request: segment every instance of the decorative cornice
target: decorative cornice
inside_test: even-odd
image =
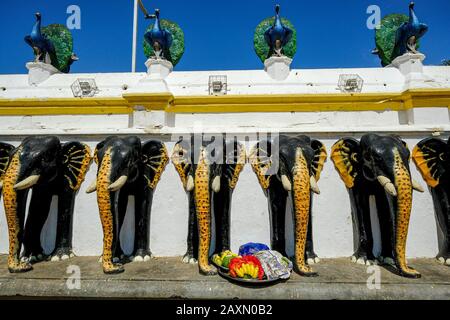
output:
[[[0,116],[23,115],[54,115],[107,114],[131,114],[135,107],[143,107],[147,110],[159,110],[174,113],[229,113],[252,112],[315,112],[338,111],[382,111],[386,110],[399,111],[408,110],[412,108],[441,107],[450,107],[450,89],[417,89],[406,91],[402,93],[368,93],[312,94],[260,95],[193,96],[174,96],[170,93],[125,93],[123,97],[111,98],[54,98],[0,99]]]

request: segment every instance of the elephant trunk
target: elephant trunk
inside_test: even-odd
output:
[[[197,167],[195,171],[195,184],[194,188],[196,212],[198,224],[199,234],[198,262],[199,264],[200,272],[206,275],[214,275],[216,271],[209,263],[209,254],[211,242],[211,214],[210,183],[209,179],[210,175],[209,165],[205,156],[206,151],[203,149],[200,154],[200,155]]]
[[[403,276],[414,278],[420,278],[420,273],[413,269],[408,267],[406,261],[406,243],[411,212],[412,204],[412,183],[409,171],[403,162],[398,151],[399,150],[394,150],[394,175],[397,192],[397,206],[395,232],[395,254],[396,264]]]
[[[305,258],[305,252],[309,219],[311,190],[309,170],[308,165],[301,148],[296,149],[295,164],[293,168],[293,190],[294,214],[295,236],[295,260],[294,265],[299,273],[305,276],[314,276],[316,275],[307,264]]]
[[[3,187],[4,205],[8,228],[9,238],[9,248],[8,265],[9,271],[14,273],[27,271],[32,269],[31,264],[19,261],[19,256],[21,247],[21,243],[19,239],[22,227],[19,217],[19,202],[23,199],[19,199],[18,192],[15,187],[19,179],[21,169],[21,165],[19,157],[21,150],[18,150],[12,158],[9,166],[5,174]]]
[[[103,253],[102,257],[103,271],[108,274],[118,273],[123,271],[123,267],[113,263],[113,248],[115,240],[114,219],[112,191],[110,190],[111,182],[112,159],[111,158],[111,148],[106,151],[99,167],[97,179],[97,198],[101,222],[103,230]]]

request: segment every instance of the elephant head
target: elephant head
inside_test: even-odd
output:
[[[49,212],[52,196],[58,194],[58,217],[57,234],[55,255],[62,251],[67,255],[71,254],[72,219],[75,195],[82,183],[91,161],[89,147],[79,142],[70,142],[62,145],[58,138],[53,136],[26,138],[19,147],[13,150],[9,159],[9,164],[3,178],[4,205],[8,224],[10,248],[8,260],[8,265],[10,272],[24,272],[32,268],[27,260],[20,262],[19,258],[22,242],[24,243],[24,259],[43,255],[40,243],[40,234]],[[33,189],[33,195],[31,200],[27,222],[24,229],[27,194],[30,189]]]
[[[418,143],[414,149],[412,155],[413,160],[419,171],[429,187],[433,199],[438,230],[438,237],[439,251],[437,258],[440,263],[450,266],[450,148],[449,141],[446,142],[438,138],[426,138]]]
[[[188,194],[190,200],[188,240],[188,251],[184,258],[185,263],[195,258],[194,242],[198,237],[198,260],[200,272],[206,275],[216,274],[216,270],[209,264],[209,254],[211,250],[211,240],[212,232],[211,222],[213,213],[216,224],[216,247],[214,251],[229,249],[229,223],[231,196],[245,163],[246,157],[244,147],[236,141],[226,141],[221,139],[219,143],[211,144],[204,141],[197,144],[193,136],[191,141],[181,140],[174,147],[172,161],[181,179],[184,188]],[[214,202],[214,208],[211,207]]]
[[[123,138],[111,136],[98,144],[94,154],[94,159],[98,166],[97,179],[88,189],[88,194],[97,190],[97,199],[102,227],[104,236],[102,261],[104,273],[109,274],[119,273],[124,271],[123,265],[113,261],[114,255],[120,252],[119,234],[126,211],[128,196],[133,194],[136,198],[135,219],[136,223],[135,238],[135,255],[142,255],[142,260],[148,255],[143,252],[148,252],[149,217],[153,192],[168,161],[168,156],[164,145],[160,142],[150,141],[142,145],[140,139],[134,136]]]
[[[351,198],[354,217],[354,222],[357,221],[360,235],[359,243],[362,247],[357,252],[363,252],[364,258],[373,254],[373,241],[371,232],[369,200],[369,195],[375,195],[376,199],[382,237],[382,256],[389,259],[384,262],[393,260],[401,275],[414,278],[421,277],[417,271],[407,266],[405,253],[407,236],[412,204],[412,192],[413,188],[421,191],[420,186],[411,179],[409,164],[410,154],[406,143],[396,136],[381,136],[374,134],[368,134],[363,136],[359,142],[352,138],[345,138],[340,140],[333,146],[331,157],[340,176],[349,190]]]
[[[284,221],[287,197],[291,193],[294,222],[295,254],[294,267],[298,273],[307,276],[316,276],[307,262],[307,245],[308,231],[311,221],[311,192],[320,193],[317,185],[322,169],[327,157],[326,149],[321,142],[302,135],[291,137],[282,135],[272,141],[261,141],[253,148],[249,156],[249,160],[268,199],[272,222],[272,249],[285,253]]]

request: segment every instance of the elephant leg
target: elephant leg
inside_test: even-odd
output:
[[[135,217],[135,230],[134,253],[133,255],[136,262],[148,261],[151,259],[152,255],[149,242],[150,240],[150,230],[151,212],[153,197],[153,189],[146,187],[144,194],[139,192],[136,196]]]
[[[44,260],[44,254],[40,238],[43,227],[48,217],[52,200],[52,193],[49,192],[44,188],[35,187],[32,192],[32,195],[29,207],[27,220],[25,225],[23,242],[24,248],[22,255],[22,260],[32,262]]]
[[[363,187],[357,187],[355,188],[349,189],[349,194],[351,205],[351,211],[353,224],[355,252],[352,257],[352,261],[362,264],[367,264],[369,261],[374,259],[373,252],[373,239],[370,216],[370,211],[369,196]]]
[[[215,223],[216,241],[214,253],[219,253],[230,249],[230,209],[232,193],[229,189],[227,184],[222,184],[221,189],[218,193],[212,193],[212,201],[214,210]]]
[[[117,207],[117,242],[115,246],[115,249],[113,253],[113,262],[117,262],[121,261],[124,257],[124,252],[123,252],[120,240],[120,233],[122,228],[128,206],[129,192],[124,188],[119,191]],[[136,204],[139,199],[135,199]]]
[[[312,215],[313,199],[313,195],[311,192],[310,205],[309,222],[308,227],[306,245],[306,251],[305,260],[306,258],[308,264],[310,264],[319,263],[320,261],[319,257],[317,255],[314,250],[313,237],[313,219]]]
[[[271,229],[271,246],[272,250],[278,251],[284,256],[288,256],[286,250],[285,223],[288,194],[282,187],[281,183],[276,183],[279,181],[273,181],[273,185],[268,188],[267,193],[269,209]]]
[[[73,220],[74,207],[76,194],[74,191],[65,189],[58,194],[58,208],[56,237],[55,248],[51,255],[51,261],[55,261],[66,260],[75,256],[72,250]]]
[[[379,258],[379,262],[394,265],[394,251],[393,244],[394,231],[392,228],[394,222],[390,213],[393,209],[392,206],[393,204],[388,199],[383,188],[379,187],[376,192],[376,200],[377,212],[379,220],[380,231],[381,235],[381,254]]]
[[[434,204],[437,224],[438,234],[438,238],[439,252],[436,258],[437,258],[440,263],[450,266],[450,207],[449,196],[444,187],[439,185],[431,189],[431,192]]]
[[[193,192],[188,192],[189,208],[188,226],[187,245],[187,251],[183,258],[183,263],[193,263],[191,264],[197,263],[198,257],[198,241],[199,243],[198,226],[195,208],[195,198]]]

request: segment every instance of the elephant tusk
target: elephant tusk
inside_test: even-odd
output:
[[[114,192],[119,190],[124,186],[127,181],[128,177],[126,176],[121,176],[112,184],[108,187],[108,190]]]
[[[384,176],[378,176],[377,179],[379,183],[383,186],[386,192],[395,197],[397,196],[397,192],[394,185],[389,178],[388,178]]]
[[[221,178],[220,176],[216,176],[213,181],[212,186],[212,190],[216,193],[218,193],[220,191],[221,187]]]
[[[186,184],[186,191],[190,192],[194,189],[195,185],[194,182],[194,178],[190,175],[189,174]]]
[[[95,192],[97,189],[97,180],[94,180],[91,184],[86,190],[86,193],[89,194]]]
[[[412,181],[412,188],[417,191],[423,193],[424,191],[424,189],[422,187],[417,181],[413,180]]]
[[[281,181],[283,186],[285,190],[289,192],[290,191],[292,190],[292,185],[289,179],[286,175],[282,175],[281,177]]]
[[[40,175],[32,175],[27,178],[23,180],[15,185],[14,184],[14,189],[17,190],[24,190],[30,188],[35,185],[38,181],[40,177]]]
[[[317,184],[317,182],[314,176],[311,176],[310,179],[310,185],[311,191],[312,191],[317,194],[319,195],[320,194],[320,190]]]

